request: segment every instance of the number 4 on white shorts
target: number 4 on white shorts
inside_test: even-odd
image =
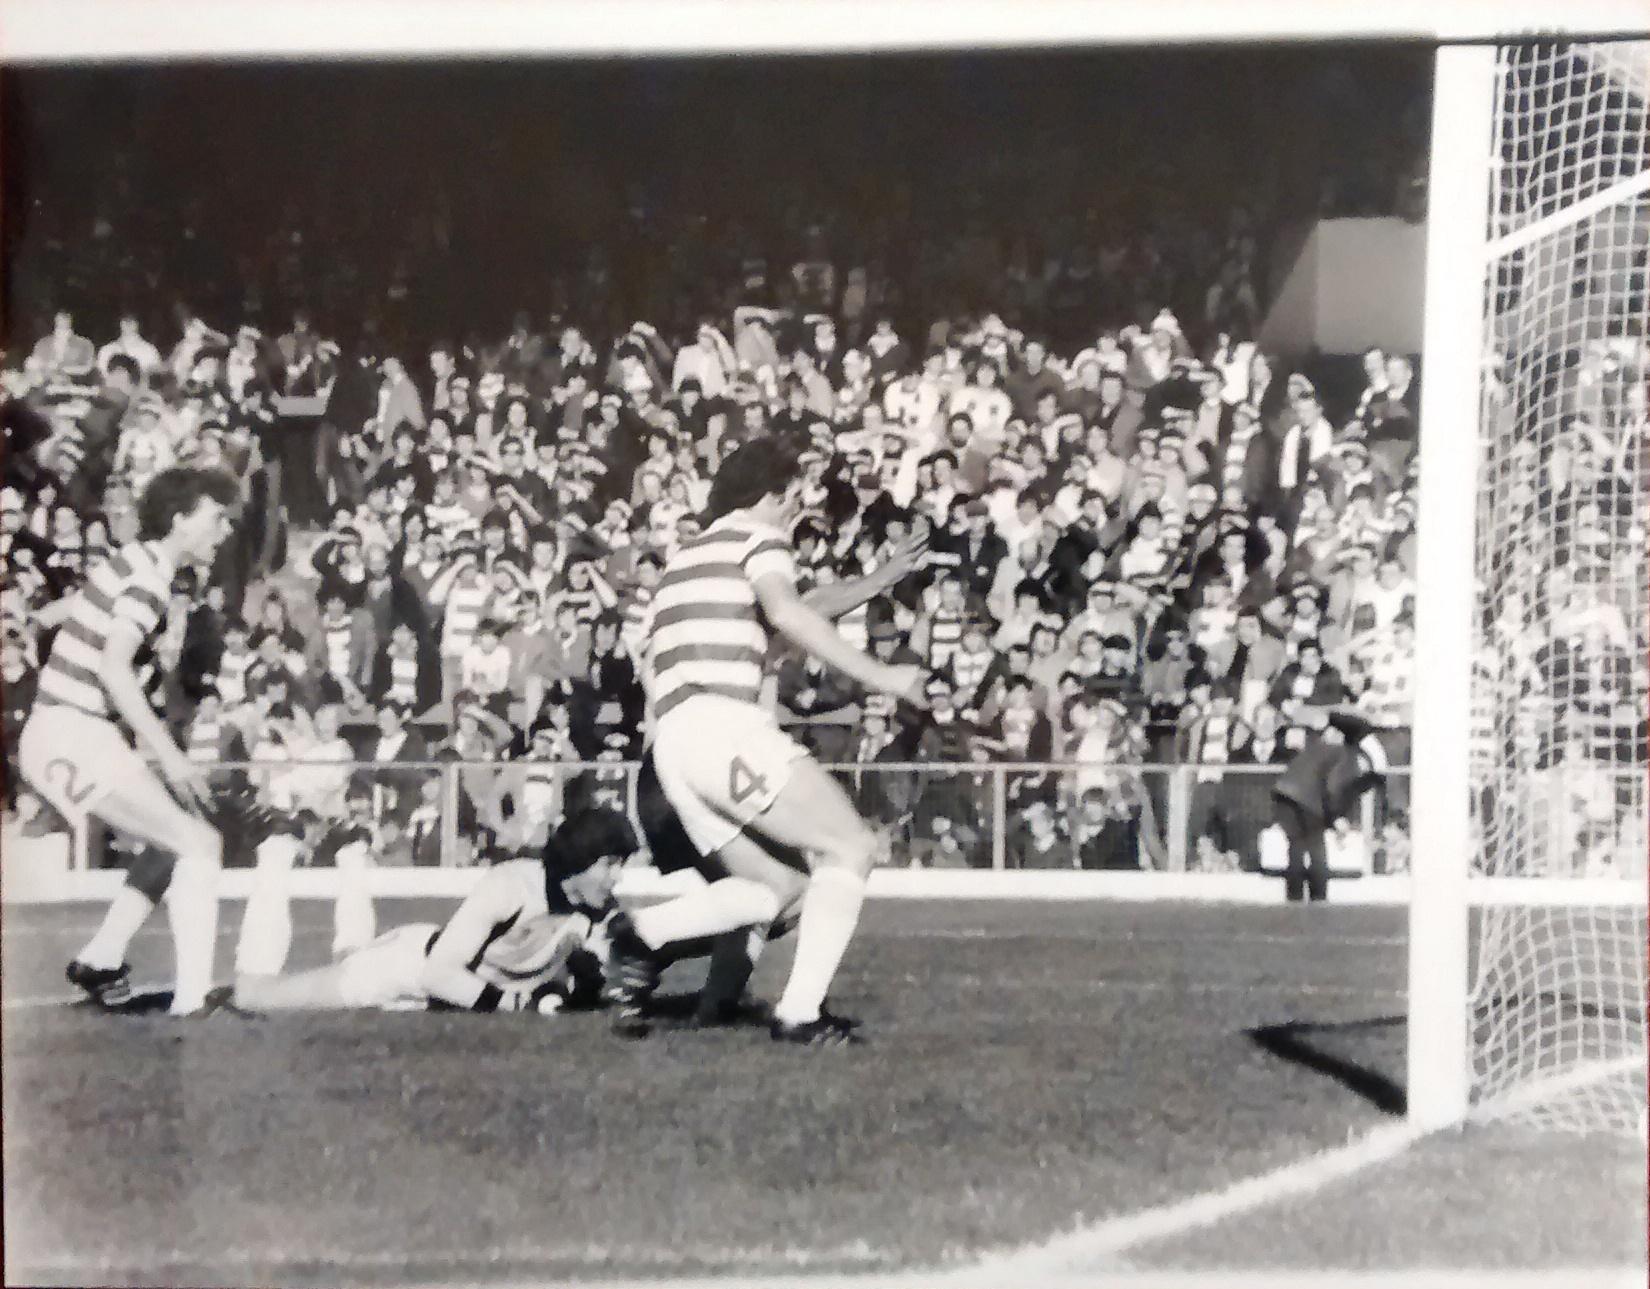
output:
[[[750,768],[741,757],[735,756],[730,763],[729,794],[733,804],[741,806],[753,796],[767,793],[767,781]]]

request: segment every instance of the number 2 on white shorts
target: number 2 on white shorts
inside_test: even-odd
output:
[[[70,804],[79,808],[96,790],[96,783],[88,782],[82,787],[76,786],[80,771],[76,764],[64,757],[57,757],[48,761],[44,768],[44,776],[59,789]]]

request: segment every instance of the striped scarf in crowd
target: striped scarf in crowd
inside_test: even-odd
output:
[[[965,617],[961,614],[953,614],[940,611],[933,616],[929,637],[928,662],[932,670],[943,670],[956,653],[965,627]]]
[[[393,643],[388,649],[389,667],[389,686],[385,696],[387,700],[414,707],[417,702],[417,686],[419,663],[416,647],[401,652]]]

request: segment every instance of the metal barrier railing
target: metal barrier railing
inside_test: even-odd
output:
[[[1266,830],[1272,824],[1271,785],[1281,766],[1019,762],[836,762],[825,762],[863,814],[888,841],[890,862],[914,866],[996,868],[1049,867],[1224,871],[1261,867]],[[289,835],[301,845],[305,863],[328,864],[330,837],[347,825],[370,829],[380,864],[458,867],[537,849],[569,807],[598,800],[625,810],[632,800],[639,761],[420,761],[396,762],[219,762],[209,767],[216,823],[225,836],[226,864],[252,864],[258,844],[272,835]],[[1356,826],[1372,859],[1395,868],[1402,846],[1381,843],[1382,828],[1405,823],[1408,770],[1392,770],[1383,798],[1365,797]],[[77,867],[98,866],[98,839],[81,836],[74,846]]]
[[[825,762],[862,813],[888,841],[889,862],[919,867],[1136,869],[1175,872],[1251,870],[1278,867],[1281,841],[1271,789],[1283,766],[1018,762],[840,762]],[[296,839],[308,864],[329,864],[329,839],[351,824],[370,830],[381,865],[463,867],[538,849],[569,808],[596,800],[626,810],[633,799],[638,761],[478,761],[426,760],[402,762],[222,762],[210,766],[215,821],[225,836],[226,864],[251,864],[261,841],[280,833]],[[1531,876],[1580,876],[1602,854],[1643,854],[1647,785],[1642,771],[1577,766],[1573,773],[1556,772],[1514,803],[1526,812],[1538,806],[1550,840]],[[1372,873],[1407,872],[1409,770],[1387,770],[1381,790],[1364,794],[1349,818],[1330,832],[1331,866]],[[75,867],[99,866],[105,845],[83,834],[71,846]],[[1600,791],[1600,780],[1614,780],[1614,791]],[[1491,824],[1498,807],[1482,812]]]

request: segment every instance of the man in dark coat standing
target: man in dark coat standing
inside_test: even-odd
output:
[[[953,554],[958,557],[957,572],[969,597],[983,601],[990,591],[1002,565],[1009,555],[1006,542],[995,531],[990,522],[988,508],[982,500],[970,499],[961,507],[966,522],[962,532],[937,534],[933,544],[935,550],[943,554]]]
[[[1359,713],[1344,707],[1304,708],[1296,719],[1310,729],[1305,746],[1295,754],[1273,787],[1278,819],[1288,840],[1289,854],[1285,892],[1290,902],[1327,900],[1329,872],[1325,836],[1327,828],[1352,810],[1363,793],[1382,784],[1385,758],[1372,736],[1375,726]]]

